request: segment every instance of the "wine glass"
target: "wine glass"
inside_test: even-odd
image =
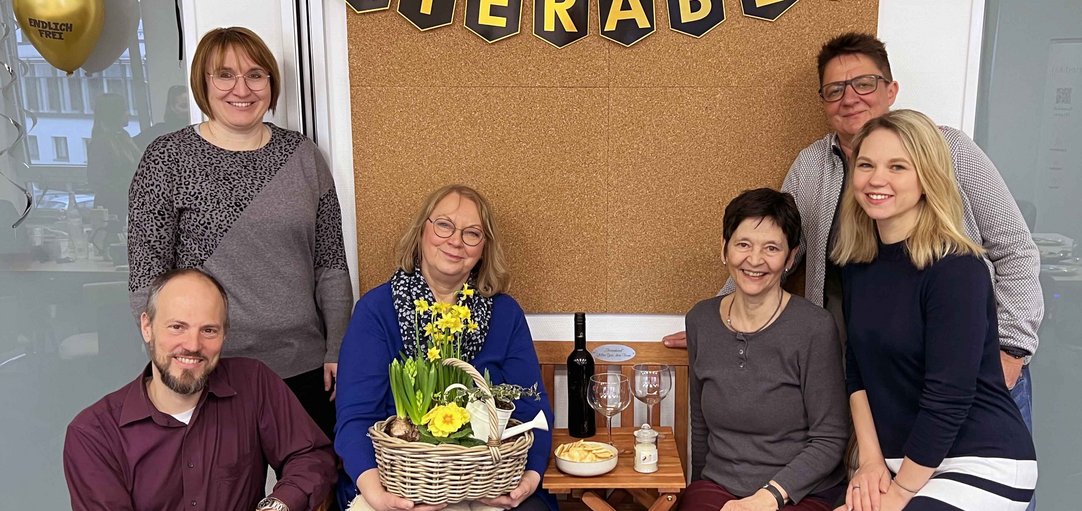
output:
[[[646,404],[648,417],[646,422],[652,425],[652,408],[663,400],[672,387],[672,372],[670,366],[662,364],[637,364],[633,366],[634,372],[634,384],[633,391],[636,398]]]
[[[613,416],[625,410],[631,401],[630,385],[627,377],[619,373],[607,372],[591,376],[589,390],[587,394],[588,404],[599,413],[606,416],[608,425],[609,444],[613,445],[611,424]]]

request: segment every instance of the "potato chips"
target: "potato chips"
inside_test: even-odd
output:
[[[560,445],[556,448],[555,453],[557,457],[570,461],[579,462],[593,462],[607,460],[614,456],[612,452],[602,445],[595,442],[588,442],[580,440],[575,442]]]

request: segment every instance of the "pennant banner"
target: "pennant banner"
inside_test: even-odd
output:
[[[799,0],[741,0],[742,11],[745,16],[771,21],[775,21]]]
[[[655,32],[655,17],[653,0],[599,0],[599,23],[601,36],[625,46],[629,47]]]
[[[533,34],[559,49],[589,36],[589,10],[591,1],[597,1],[600,36],[629,48],[656,31],[655,0],[533,0]],[[465,19],[464,25],[472,32],[491,44],[516,35],[521,31],[523,0],[466,0]],[[698,38],[703,36],[726,20],[724,0],[665,0],[671,31]],[[456,0],[399,0],[397,11],[419,30],[426,31],[453,23]],[[799,0],[740,0],[744,16],[775,22]],[[391,0],[346,0],[347,5],[359,14],[388,9]]]
[[[399,0],[398,12],[420,30],[424,31],[452,24],[455,7],[455,0]]]
[[[492,43],[519,33],[521,22],[522,0],[466,0],[466,15],[465,25],[468,29],[488,42]]]
[[[725,20],[725,10],[722,0],[667,0],[667,6],[671,30],[698,38],[704,35]]]
[[[384,10],[388,9],[390,5],[390,0],[346,0],[347,5],[357,13],[363,13]]]
[[[556,47],[561,48],[582,39],[588,35],[588,23],[589,0],[534,0],[534,8],[533,31],[535,35]]]

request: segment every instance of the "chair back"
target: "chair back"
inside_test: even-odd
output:
[[[634,356],[627,360],[616,362],[602,361],[595,356],[595,373],[608,371],[619,372],[626,376],[633,385],[634,379],[633,365],[643,363],[666,364],[673,368],[673,385],[669,395],[674,399],[673,430],[682,463],[687,463],[689,416],[689,386],[688,355],[686,350],[668,348],[658,342],[605,342],[588,342],[588,349],[593,353],[598,346],[615,344],[627,346],[634,350]],[[566,369],[566,359],[574,348],[573,341],[534,340],[534,344],[540,364],[543,384],[548,393],[551,405],[555,411],[555,378],[558,367]],[[630,406],[620,414],[620,423],[625,426],[635,424],[634,415],[634,406]],[[653,413],[652,426],[661,426],[661,412]],[[597,422],[600,431],[606,418],[598,413]],[[566,392],[565,388],[558,392]]]

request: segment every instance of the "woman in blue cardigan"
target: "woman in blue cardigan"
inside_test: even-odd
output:
[[[479,328],[467,331],[462,342],[462,358],[482,372],[489,371],[493,383],[510,383],[528,387],[538,383],[541,399],[517,401],[513,418],[526,422],[543,410],[551,423],[553,415],[541,381],[539,365],[523,310],[507,293],[509,281],[500,240],[494,222],[491,205],[478,191],[463,185],[447,185],[430,195],[396,248],[397,270],[388,282],[367,292],[357,304],[341,348],[338,378],[336,449],[343,460],[345,470],[365,500],[375,511],[402,509],[429,511],[442,507],[415,503],[387,492],[380,482],[373,446],[367,432],[370,425],[396,414],[388,379],[388,364],[402,352],[411,355],[416,346],[415,301],[458,303],[457,293],[466,284],[478,291],[464,300]],[[535,511],[556,510],[556,503],[541,487],[541,478],[547,466],[552,441],[550,431],[536,431],[520,484],[508,494],[481,502],[492,507]]]

